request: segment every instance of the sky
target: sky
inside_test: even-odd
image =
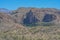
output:
[[[10,10],[14,10],[20,7],[29,7],[42,8],[55,8],[60,9],[60,0],[0,0],[0,8],[5,8]]]

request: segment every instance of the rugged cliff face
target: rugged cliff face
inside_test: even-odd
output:
[[[30,24],[36,25],[34,24],[36,23],[40,20],[38,19],[37,19],[31,10],[27,13],[26,14],[26,18],[23,19],[23,24],[27,24],[25,25]]]
[[[13,16],[14,17],[16,22],[19,23],[29,24],[33,24],[39,22],[39,23],[44,22],[53,22],[57,24],[59,24],[60,20],[59,18],[60,16],[59,11],[60,13],[60,10],[59,10],[52,8],[44,8],[46,9],[40,8],[42,9],[36,8],[20,8],[16,10],[15,9]]]

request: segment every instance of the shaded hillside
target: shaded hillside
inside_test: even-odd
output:
[[[45,22],[49,22],[53,21],[57,19],[56,16],[57,15],[51,14],[45,14],[45,15],[42,21]]]

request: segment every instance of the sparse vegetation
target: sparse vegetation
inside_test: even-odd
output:
[[[19,28],[19,29],[14,30],[6,32],[0,32],[0,40],[60,40],[60,33],[59,35],[60,31],[59,32],[60,28],[60,27],[56,27],[54,26],[50,27],[38,26],[36,27],[28,27],[28,33],[26,29],[25,31],[23,28],[23,30]]]
[[[32,27],[35,26],[33,27],[40,26],[53,26],[57,25],[53,22],[38,22],[38,23],[26,24],[23,25],[26,26]]]

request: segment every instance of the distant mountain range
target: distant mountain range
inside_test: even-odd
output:
[[[0,12],[8,13],[12,13],[12,11],[4,8],[0,8]]]

